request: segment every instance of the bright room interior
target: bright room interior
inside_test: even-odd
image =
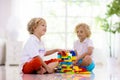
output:
[[[115,14],[111,17],[108,20],[111,25],[116,31],[115,33],[111,31],[104,31],[100,26],[96,19],[98,17],[104,18],[106,16],[105,14],[108,10],[107,6],[108,4],[112,4],[113,1],[118,1],[120,2],[119,0],[0,0],[0,80],[29,80],[30,79],[26,79],[30,76],[30,78],[36,77],[36,79],[31,79],[31,80],[82,80],[82,76],[86,78],[84,80],[118,80],[120,79],[120,48],[120,17],[120,12],[119,15]],[[74,31],[75,26],[79,23],[82,22],[89,24],[92,31],[92,34],[91,39],[93,40],[94,44],[94,50],[93,54],[96,65],[96,67],[94,71],[94,75],[93,76],[92,74],[93,79],[89,77],[92,75],[80,75],[59,74],[33,75],[25,75],[25,79],[23,79],[19,73],[20,69],[19,70],[21,52],[25,42],[29,36],[29,35],[26,28],[27,28],[27,24],[29,20],[34,17],[42,17],[46,19],[47,23],[47,32],[44,37],[42,37],[45,43],[47,49],[62,48],[62,49],[71,50],[73,49],[73,43],[77,38]],[[55,54],[48,57],[43,58],[46,60],[50,58],[55,58],[58,56]],[[112,25],[112,24],[116,22],[114,21],[119,22],[119,26],[116,28],[113,27],[117,25]],[[48,76],[48,78],[45,77]]]

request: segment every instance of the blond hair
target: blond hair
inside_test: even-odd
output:
[[[28,22],[27,27],[27,29],[30,34],[33,34],[34,33],[34,29],[39,25],[43,23],[47,24],[46,23],[46,21],[42,18],[33,18]]]
[[[75,33],[77,33],[78,28],[82,27],[84,29],[87,36],[88,37],[92,36],[91,35],[91,31],[89,26],[85,23],[79,23],[75,28]]]

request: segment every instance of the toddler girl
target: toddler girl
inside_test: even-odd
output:
[[[80,66],[78,67],[83,67],[87,69],[88,71],[92,71],[94,69],[95,65],[92,59],[92,57],[93,49],[94,49],[92,40],[89,38],[91,34],[91,33],[90,29],[88,25],[84,23],[81,23],[77,25],[75,29],[76,35],[77,33],[78,41],[77,39],[74,43],[74,48],[77,54],[77,59],[74,63],[74,64]]]

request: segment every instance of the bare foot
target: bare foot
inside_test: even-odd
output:
[[[45,67],[44,69],[41,65],[40,70],[37,71],[37,74],[42,74],[46,73]]]
[[[48,73],[54,73],[55,72],[55,68],[58,66],[58,62],[53,62],[49,64],[48,65],[49,68]]]
[[[48,67],[47,69],[48,73],[53,73],[54,71],[52,68]]]

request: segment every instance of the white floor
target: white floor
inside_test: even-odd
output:
[[[20,71],[18,66],[10,66],[4,67],[6,66],[0,66],[0,80],[120,80],[120,65],[118,64],[113,60],[109,60],[108,64],[104,65],[98,64],[96,64],[96,66],[92,74],[65,74],[61,73],[60,75],[60,73],[48,74],[41,75],[31,74],[25,74],[23,75],[19,73]]]

